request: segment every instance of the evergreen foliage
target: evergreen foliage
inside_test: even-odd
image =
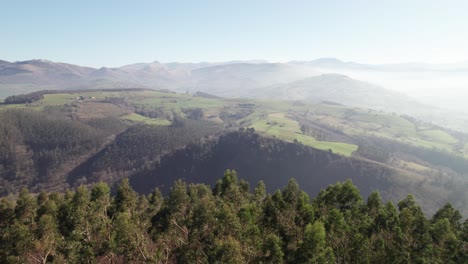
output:
[[[378,192],[373,192],[365,202],[351,180],[331,185],[311,200],[293,178],[282,190],[267,195],[265,183],[261,182],[251,191],[246,181],[239,180],[235,171],[228,170],[213,188],[203,184],[188,184],[180,180],[176,181],[165,198],[158,189],[148,195],[139,195],[133,190],[127,179],[123,179],[115,195],[111,196],[109,187],[104,182],[87,187],[81,186],[75,192],[30,194],[25,188],[14,202],[4,197],[0,201],[0,263],[7,263],[466,263],[468,259],[467,220],[462,224],[462,215],[449,204],[440,209],[431,219],[427,219],[411,194],[397,204],[398,209],[390,202],[384,205]]]
[[[24,111],[5,111],[0,113],[0,196],[12,193],[23,187],[40,187],[44,184],[60,184],[63,179],[56,178],[58,170],[65,164],[100,147],[105,139],[102,131],[81,123],[62,118],[50,117],[45,113],[41,112],[22,110]]]

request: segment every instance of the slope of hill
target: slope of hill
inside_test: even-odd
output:
[[[0,105],[0,118],[11,121],[1,123],[6,132],[1,139],[3,157],[0,169],[3,189],[2,194],[12,193],[25,186],[34,190],[60,190],[101,180],[112,184],[124,177],[131,177],[140,191],[143,179],[154,183],[146,186],[169,185],[175,177],[186,177],[187,181],[212,183],[212,178],[196,178],[202,175],[211,176],[230,168],[236,168],[254,181],[263,178],[275,188],[291,177],[297,177],[312,194],[332,182],[322,180],[327,177],[337,181],[351,176],[366,193],[375,188],[381,190],[386,198],[397,200],[409,192],[415,193],[428,212],[448,200],[465,211],[468,197],[465,191],[468,181],[463,174],[468,166],[468,135],[446,129],[406,116],[348,107],[334,103],[307,103],[295,101],[275,101],[232,99],[139,89],[114,89],[106,91],[94,90],[45,92],[30,103]],[[231,134],[239,129],[255,129],[256,134]],[[58,137],[53,135],[65,129],[70,132]],[[64,150],[56,149],[62,145],[67,146]],[[220,130],[227,134],[219,136]],[[35,142],[42,142],[39,148]],[[29,175],[27,179],[20,175]]]
[[[251,89],[257,89],[262,87],[279,83],[283,83],[301,79],[307,76],[316,75],[317,72],[298,65],[293,65],[278,63],[235,63],[202,68],[192,71],[192,76],[194,88],[193,89],[213,94],[224,97],[248,97]]]
[[[422,104],[411,98],[400,93],[396,92],[365,82],[353,79],[347,76],[339,74],[323,74],[292,82],[279,85],[275,85],[259,89],[251,89],[248,94],[257,98],[263,98],[270,97],[282,100],[292,100],[313,101],[317,102],[324,101],[334,102],[345,105],[350,106],[380,110],[388,112],[396,112],[402,114],[412,113],[414,116],[416,108],[421,113],[426,113],[435,109]]]
[[[385,200],[399,200],[405,197],[407,193],[413,193],[419,199],[426,210],[440,206],[437,201],[444,201],[440,194],[427,186],[416,186],[406,180],[395,170],[377,163],[356,158],[348,158],[325,151],[316,150],[297,143],[287,143],[279,140],[264,138],[255,133],[251,128],[244,131],[231,132],[211,141],[194,144],[163,157],[152,170],[142,171],[130,178],[132,185],[139,193],[149,193],[156,187],[160,188],[164,193],[168,193],[171,183],[178,179],[195,183],[207,183],[214,187],[217,179],[215,175],[222,174],[225,168],[231,168],[239,172],[251,184],[262,181],[272,189],[267,190],[272,192],[286,185],[291,177],[295,178],[308,194],[314,196],[323,188],[335,182],[350,179],[359,187],[365,197],[375,190],[379,190]]]
[[[63,189],[64,180],[63,175],[92,153],[99,149],[105,143],[106,131],[96,129],[80,122],[75,122],[51,113],[47,114],[42,112],[30,111],[5,111],[0,114],[0,129],[3,133],[0,138],[0,194],[4,195],[15,192],[24,187],[37,191],[44,189]]]

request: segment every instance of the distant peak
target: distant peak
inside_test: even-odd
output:
[[[48,60],[42,59],[30,59],[32,60],[18,61],[14,62],[20,64],[39,63],[51,63],[53,62]]]
[[[52,62],[52,61],[44,59],[34,59],[31,61],[45,62],[50,62],[48,63]]]
[[[102,67],[97,70],[103,72],[112,71],[112,68],[104,67]]]
[[[50,64],[51,63],[55,63],[49,60],[43,59],[31,59],[33,60],[23,61],[26,63],[46,63]]]

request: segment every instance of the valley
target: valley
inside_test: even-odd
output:
[[[142,89],[113,89],[105,90],[45,91],[33,101],[0,105],[3,130],[20,132],[12,135],[13,139],[3,138],[1,142],[8,159],[2,161],[2,195],[14,194],[24,186],[38,192],[42,190],[63,190],[102,181],[114,184],[127,176],[138,191],[147,192],[156,187],[170,186],[175,179],[182,178],[189,182],[215,183],[208,175],[217,176],[227,169],[235,169],[243,174],[249,182],[254,183],[261,179],[274,189],[283,187],[290,177],[296,178],[307,192],[312,195],[338,180],[352,179],[366,196],[373,190],[379,190],[385,199],[396,201],[412,192],[428,214],[448,200],[464,212],[467,198],[463,190],[468,185],[465,173],[468,166],[467,135],[407,116],[325,102],[286,101],[254,99],[226,99],[203,93],[180,93]],[[58,146],[67,146],[68,151],[57,152]],[[44,140],[57,134],[55,143]],[[36,178],[31,179],[28,171],[35,171]],[[62,125],[70,127],[70,132],[63,132]],[[25,125],[31,119],[38,125]],[[225,143],[230,138],[238,138],[232,143]],[[39,128],[42,134],[33,135]]]

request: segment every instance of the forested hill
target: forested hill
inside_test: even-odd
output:
[[[468,263],[468,221],[461,223],[462,215],[449,204],[439,209],[433,217],[427,219],[413,197],[409,195],[397,204],[383,202],[378,192],[371,193],[367,201],[362,199],[358,189],[349,181],[330,185],[311,200],[294,179],[290,180],[285,187],[271,194],[267,194],[265,183],[259,182],[254,189],[244,180],[238,181],[235,171],[226,171],[223,178],[217,181],[213,189],[203,184],[188,184],[180,180],[174,183],[168,195],[163,197],[158,189],[146,196],[137,194],[130,186],[127,180],[123,180],[114,196],[110,196],[110,188],[102,182],[88,188],[82,186],[74,192],[60,193],[41,192],[38,196],[33,196],[23,189],[15,204],[4,198],[0,200],[0,263],[276,263]]]
[[[81,184],[92,184],[100,181],[114,183],[120,179],[128,177],[132,186],[140,193],[148,193],[157,187],[165,194],[169,192],[171,184],[179,178],[191,183],[204,183],[214,186],[218,175],[222,174],[226,168],[232,168],[240,172],[249,183],[255,183],[262,179],[271,188],[267,191],[273,191],[285,185],[290,177],[294,177],[309,195],[316,195],[324,186],[351,178],[365,197],[375,190],[379,190],[385,200],[397,201],[411,192],[417,196],[426,213],[433,214],[437,208],[443,205],[444,197],[432,189],[407,181],[394,169],[372,161],[355,158],[347,158],[328,151],[317,150],[299,143],[289,143],[277,139],[262,137],[252,129],[245,129],[213,135],[209,138],[201,138],[210,131],[206,125],[202,126],[192,124],[185,128],[180,127],[134,126],[118,136],[115,141],[77,167],[68,174],[67,182],[70,186],[77,187]]]
[[[53,189],[57,187],[62,191],[64,179],[60,176],[71,167],[76,166],[80,159],[99,148],[104,144],[107,133],[103,130],[78,122],[55,116],[51,113],[28,111],[5,111],[0,113],[0,129],[2,133],[0,137],[0,196],[16,192],[24,186],[32,190]],[[118,123],[114,123],[114,127],[119,127]]]
[[[403,116],[347,107],[331,103],[308,104],[301,102],[268,102],[239,99],[229,100],[206,96],[142,90],[64,92],[44,93],[30,101],[0,105],[0,193],[3,197],[0,202],[0,263],[187,263],[319,263],[386,262],[390,259],[400,263],[466,263],[466,223],[460,223],[467,209],[466,178],[463,173],[468,164],[467,155],[468,136]],[[238,170],[243,180],[237,181],[236,173],[228,171],[221,181],[217,181],[227,168]],[[367,202],[363,201],[357,189],[361,191]],[[256,189],[249,189],[260,181]]]
[[[140,193],[147,193],[158,186],[165,195],[174,180],[181,178],[190,183],[204,183],[214,186],[217,177],[227,168],[236,169],[251,185],[263,179],[272,191],[284,186],[290,177],[294,177],[309,195],[315,195],[326,186],[349,178],[360,188],[364,197],[378,189],[384,200],[399,201],[411,192],[428,216],[449,201],[465,215],[468,210],[468,178],[464,175],[468,166],[468,135],[426,123],[411,117],[349,107],[329,102],[312,104],[298,101],[264,101],[240,99],[224,99],[203,94],[179,94],[168,91],[153,91],[141,89],[116,89],[108,91],[90,90],[65,92],[61,91],[50,91],[18,96],[7,104],[0,104],[0,191],[0,195],[16,197],[23,187],[34,193],[45,191],[63,191],[102,181],[110,185],[112,190],[121,179],[128,178],[133,187]]]
[[[255,183],[261,180],[269,187],[268,191],[273,191],[286,185],[291,176],[295,178],[308,194],[316,195],[323,187],[336,182],[351,179],[358,186],[365,196],[377,189],[384,193],[386,199],[397,198],[391,196],[393,189],[402,189],[401,193],[407,193],[409,189],[389,179],[397,176],[393,170],[374,163],[352,158],[346,158],[327,151],[322,151],[311,148],[298,143],[288,143],[280,140],[262,137],[252,129],[245,129],[228,133],[215,138],[198,143],[191,144],[184,148],[162,157],[153,169],[139,172],[130,178],[131,185],[140,193],[149,193],[154,187],[159,187],[164,194],[169,192],[172,182],[177,179],[182,179],[191,183],[206,183],[214,186],[218,175],[222,174],[227,167],[237,170],[249,183]]]

